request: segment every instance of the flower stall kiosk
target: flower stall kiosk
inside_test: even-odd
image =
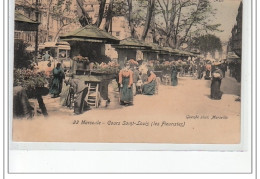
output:
[[[121,39],[120,44],[111,45],[116,49],[116,50],[118,53],[118,62],[121,68],[125,66],[124,65],[127,61],[131,59],[138,60],[137,57],[137,51],[140,50],[142,51],[145,50],[151,49],[151,46],[149,46],[143,42],[137,39],[131,38],[127,38],[122,40]],[[145,60],[144,58],[143,60]]]
[[[103,100],[109,100],[108,93],[108,85],[111,80],[115,78],[119,70],[117,63],[111,61],[111,60],[105,53],[105,44],[119,44],[119,40],[113,36],[95,26],[91,25],[87,25],[76,30],[72,32],[60,37],[60,39],[69,43],[71,47],[71,51],[70,55],[72,62],[71,73],[73,74],[73,78],[77,78],[81,80],[85,81],[86,84],[94,85],[99,92],[100,96]],[[95,106],[97,107],[97,103]]]

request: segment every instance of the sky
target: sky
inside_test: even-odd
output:
[[[213,7],[217,9],[215,19],[212,20],[212,24],[221,24],[220,29],[224,31],[222,32],[217,32],[214,34],[220,38],[222,42],[227,42],[229,38],[230,36],[231,38],[231,31],[233,27],[236,23],[236,18],[241,0],[221,0],[224,2],[214,2],[212,3]]]

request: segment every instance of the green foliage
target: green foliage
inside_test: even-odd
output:
[[[32,70],[24,68],[22,69],[14,69],[14,86],[22,86],[26,91],[29,96],[32,96],[36,88],[40,87],[44,87],[47,83],[47,81],[46,76],[44,72],[36,72]]]
[[[125,0],[114,0],[113,7],[113,16],[126,16],[128,12],[128,8],[127,3]],[[105,13],[106,15],[106,12]]]
[[[135,27],[141,26],[144,25],[145,21],[146,11],[147,4],[147,0],[138,0],[134,2],[133,3],[133,10],[131,18],[133,21]],[[127,1],[123,0],[114,0],[113,9],[113,16],[123,16],[128,17],[128,12],[129,14],[128,7]]]
[[[30,66],[33,62],[33,54],[26,51],[26,49],[28,46],[28,44],[21,40],[15,40],[14,47],[14,67],[17,68],[24,68],[24,67],[26,68]]]
[[[202,53],[207,54],[208,52],[212,54],[214,54],[216,50],[222,52],[222,44],[220,38],[217,37],[217,36],[209,34],[201,36],[197,37],[194,37],[191,44],[192,47],[195,48],[199,49]]]
[[[72,3],[70,0],[59,0],[55,3],[53,3],[50,10],[51,10],[51,14],[54,19],[61,21],[61,23],[65,24],[65,22],[62,22],[66,20],[66,23],[72,23],[77,21],[79,19],[73,18],[69,18],[69,16],[74,15],[75,15],[76,18],[75,12],[74,12],[71,7]]]
[[[155,13],[156,11],[156,31],[160,37],[161,36],[166,37],[169,46],[174,46],[172,47],[178,48],[184,43],[189,42],[191,36],[197,36],[203,34],[201,33],[206,33],[210,32],[219,31],[220,24],[210,24],[210,18],[214,17],[216,10],[212,6],[210,0],[200,0],[196,1],[186,0],[176,0],[178,1],[170,0],[169,1],[163,0],[157,0],[156,8]],[[170,43],[171,40],[174,45]]]

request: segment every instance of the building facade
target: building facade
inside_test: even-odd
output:
[[[237,23],[234,26],[231,32],[232,34],[232,35],[229,41],[228,46],[227,52],[234,52],[237,56],[241,57],[242,55],[242,13],[243,5],[241,1],[238,11],[238,13],[236,19]]]
[[[55,41],[59,36],[71,31],[81,26],[75,19],[77,18],[75,12],[77,7],[75,3],[70,4],[71,13],[64,14],[62,17],[57,17],[57,14],[54,13],[55,9],[57,6],[58,0],[38,0],[38,7],[39,11],[38,22],[40,22],[38,33],[38,43],[41,44],[47,41]],[[29,18],[36,21],[36,0],[15,0],[15,10]],[[14,36],[15,39],[21,39],[33,47],[35,44],[35,38],[36,32],[15,31]],[[65,8],[65,4],[59,8],[62,10]]]

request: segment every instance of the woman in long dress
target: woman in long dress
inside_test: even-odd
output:
[[[52,97],[58,97],[62,90],[63,79],[65,79],[65,75],[63,69],[62,71],[61,65],[59,62],[56,67],[56,68],[53,69],[52,74],[53,72],[53,77],[52,84],[50,89],[50,93],[54,96]]]
[[[146,82],[144,82],[143,89],[143,94],[146,95],[153,95],[155,94],[156,84],[156,76],[152,71],[148,70],[147,72],[148,78]]]
[[[177,74],[177,70],[175,66],[174,65],[172,69],[171,76],[172,86],[177,86],[178,82]]]
[[[211,62],[208,62],[205,67],[206,71],[205,78],[204,76],[205,80],[210,80],[210,75],[212,68],[211,64],[209,63]]]
[[[133,102],[133,93],[132,89],[133,81],[133,73],[130,69],[130,65],[128,63],[124,69],[120,70],[119,75],[120,93],[120,104],[124,105],[125,104],[131,105]]]
[[[220,91],[221,81],[223,77],[223,73],[221,69],[220,70],[219,65],[216,65],[212,75],[211,91],[211,96],[210,94],[211,99],[220,100],[222,96],[222,91]]]

